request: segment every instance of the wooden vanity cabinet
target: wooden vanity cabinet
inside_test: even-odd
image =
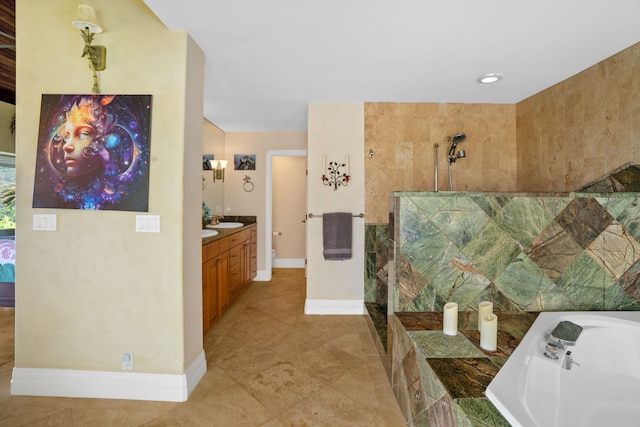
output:
[[[250,229],[250,281],[254,280],[257,275],[257,226],[253,225]]]
[[[203,311],[203,334],[207,333],[256,276],[257,272],[257,225],[252,226],[202,246],[202,289]]]
[[[203,323],[203,333],[208,332],[213,325],[220,319],[229,306],[228,276],[229,272],[229,266],[228,238],[223,239],[210,243],[202,247],[203,259],[202,277]]]

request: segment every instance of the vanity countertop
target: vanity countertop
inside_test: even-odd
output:
[[[244,226],[233,228],[215,228],[210,226],[206,229],[217,230],[218,234],[210,237],[202,238],[202,244],[203,246],[243,230],[247,229],[252,226],[256,224],[255,219],[254,222],[240,221],[221,221],[224,222],[243,222]]]

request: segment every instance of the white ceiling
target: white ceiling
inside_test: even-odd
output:
[[[439,0],[183,0],[143,0],[168,28],[187,31],[206,54],[204,117],[226,132],[253,131],[305,131],[307,127],[307,104],[317,102],[377,102],[516,103],[577,73],[602,60],[640,41],[640,0]],[[505,79],[493,85],[480,85],[475,79],[486,73],[502,73]]]

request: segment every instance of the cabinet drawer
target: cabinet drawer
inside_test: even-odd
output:
[[[231,247],[229,251],[229,263],[230,267],[234,266],[238,264],[239,264],[242,251],[243,247],[242,245],[238,245],[238,246]]]
[[[228,237],[229,238],[230,248],[231,248],[238,245],[238,244],[242,242],[241,238],[242,236],[243,235],[239,232],[237,233],[235,233]]]
[[[226,237],[219,240],[218,240],[220,247],[220,253],[222,253],[229,250],[230,244],[230,238],[228,237]]]

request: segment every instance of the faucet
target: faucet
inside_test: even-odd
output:
[[[562,368],[567,370],[571,370],[571,369],[574,364],[578,366],[580,366],[580,364],[576,363],[573,359],[571,351],[567,351],[563,359],[562,364]]]

